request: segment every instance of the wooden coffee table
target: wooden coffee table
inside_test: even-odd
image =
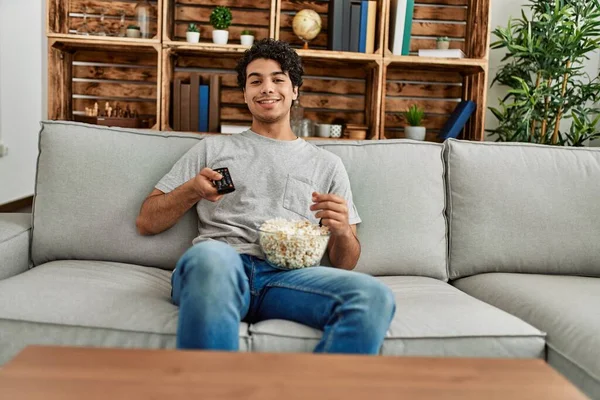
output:
[[[376,399],[585,399],[583,395],[564,378],[540,360],[385,357],[268,353],[238,353],[162,350],[129,350],[30,346],[0,370],[0,398],[13,400],[52,399],[165,399],[256,399],[261,400]]]

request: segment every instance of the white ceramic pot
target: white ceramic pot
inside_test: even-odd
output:
[[[212,33],[213,43],[221,45],[227,44],[228,40],[229,32],[226,30],[213,30]]]
[[[252,35],[241,35],[240,38],[241,44],[245,46],[252,46],[252,45],[254,41],[254,36]]]
[[[200,33],[198,32],[186,32],[186,41],[189,43],[198,43],[200,38]]]
[[[449,41],[440,41],[436,43],[436,48],[439,49],[449,49]]]
[[[421,126],[408,126],[406,127],[405,128],[405,136],[407,139],[418,140],[424,140],[426,135],[426,128]]]
[[[141,33],[139,29],[127,29],[126,32],[127,37],[132,38],[139,38],[141,37]]]
[[[317,136],[322,137],[330,137],[331,135],[331,125],[329,124],[318,124],[316,127],[316,132]]]

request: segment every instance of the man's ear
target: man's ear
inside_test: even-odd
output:
[[[247,104],[248,102],[247,103],[246,92],[244,88],[243,91],[244,102]]]
[[[293,100],[297,100],[298,98],[298,87],[295,86],[293,89],[293,92],[295,96],[294,96]]]

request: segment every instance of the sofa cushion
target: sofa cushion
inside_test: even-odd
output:
[[[2,254],[2,260],[0,263],[0,280],[26,271],[29,267],[30,260],[29,257],[29,251],[31,224],[31,214],[27,213],[0,213],[0,254]]]
[[[447,249],[448,243],[446,234],[444,169],[442,159],[443,146],[436,143],[416,142],[392,139],[384,141],[371,141],[348,143],[340,142],[317,145],[340,156],[348,172],[353,194],[353,200],[363,221],[358,226],[358,233],[362,246],[362,252],[356,270],[374,275],[404,275],[425,276],[447,280]]]
[[[469,294],[510,313],[538,328],[547,332],[548,362],[593,398],[600,398],[600,278],[525,274],[489,273],[461,279],[453,282],[455,286]]]
[[[178,309],[170,300],[170,271],[133,265],[106,262],[84,261],[56,261],[39,266],[19,275],[0,281],[0,365],[28,344],[45,344],[126,347],[175,347]],[[247,324],[243,323],[240,328],[240,350],[248,350]]]
[[[378,277],[392,289],[395,295],[397,310],[381,350],[384,355],[486,357],[507,357],[540,358],[544,357],[544,334],[537,329],[509,314],[463,293],[450,285],[435,279],[420,277]],[[249,329],[252,339],[252,350],[265,352],[276,351],[312,351],[321,336],[322,332],[290,321],[270,320],[252,324]]]
[[[477,142],[450,140],[446,142],[447,178],[449,195],[450,279],[488,272],[518,272],[572,275],[600,276],[600,201],[600,149],[556,147],[530,144]]]
[[[178,259],[191,244],[192,239],[197,235],[197,217],[194,210],[190,210],[178,224],[160,235],[149,237],[140,236],[136,230],[135,221],[143,201],[163,175],[168,172],[177,159],[200,139],[200,135],[184,134],[173,135],[160,132],[101,127],[70,122],[51,121],[42,123],[35,190],[32,247],[32,256],[35,266],[52,260],[69,259],[102,260],[145,265],[169,269],[173,269]]]

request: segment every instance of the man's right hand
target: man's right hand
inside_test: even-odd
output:
[[[207,200],[213,202],[220,200],[223,196],[222,194],[218,194],[217,190],[213,182],[219,180],[223,178],[223,176],[217,172],[207,167],[201,170],[198,175],[195,176],[194,181],[194,185],[198,193],[202,198]]]

